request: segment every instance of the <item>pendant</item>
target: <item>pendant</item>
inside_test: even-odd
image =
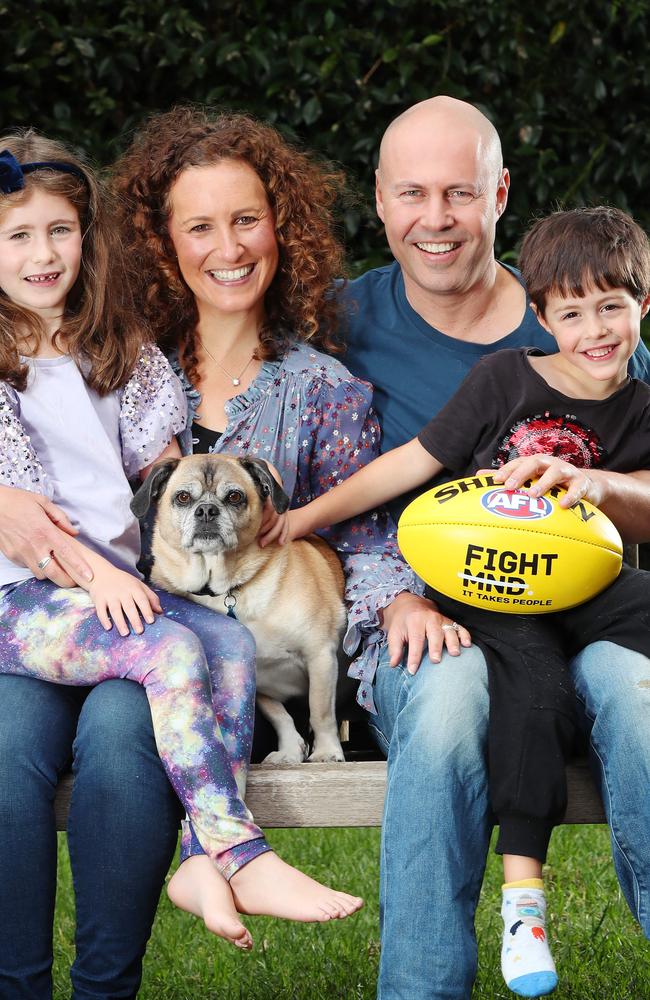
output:
[[[240,385],[240,379],[238,378],[233,378],[232,381],[233,386],[237,386]]]

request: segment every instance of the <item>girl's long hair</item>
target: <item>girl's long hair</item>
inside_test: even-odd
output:
[[[120,242],[109,193],[85,163],[59,142],[39,135],[32,129],[0,137],[0,150],[9,150],[19,163],[51,161],[71,164],[81,171],[85,181],[75,174],[41,168],[26,175],[23,189],[7,194],[0,194],[0,223],[5,212],[26,202],[36,189],[65,198],[78,212],[82,235],[82,248],[80,273],[66,300],[62,322],[54,337],[55,346],[73,357],[77,363],[84,361],[84,376],[88,384],[102,396],[125,383],[134,368],[141,346],[147,339],[144,324],[135,317],[130,295],[131,282],[127,279],[125,258]],[[43,322],[36,312],[14,302],[0,288],[0,378],[20,391],[26,389],[29,368],[20,359],[18,344],[26,338],[36,346],[44,335]]]
[[[186,375],[193,381],[197,372],[197,334],[198,312],[194,296],[182,278],[169,234],[170,190],[180,174],[189,167],[214,165],[225,159],[244,162],[254,170],[262,182],[274,215],[279,254],[278,270],[265,296],[266,321],[262,329],[257,356],[265,360],[280,357],[292,336],[330,351],[341,348],[335,334],[338,319],[331,285],[343,275],[344,253],[334,229],[333,206],[346,189],[342,171],[318,163],[314,158],[288,144],[276,129],[242,113],[212,111],[206,108],[182,106],[151,117],[114,168],[114,186],[120,200],[119,208],[123,240],[139,266],[135,278],[135,299],[164,350],[177,346]]]

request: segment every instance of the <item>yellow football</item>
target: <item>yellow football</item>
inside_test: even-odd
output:
[[[566,610],[594,597],[617,577],[622,563],[622,543],[618,531],[606,515],[585,500],[568,509],[557,503],[565,491],[557,486],[543,496],[535,499],[522,490],[509,491],[488,475],[455,480],[439,486],[417,497],[404,511],[398,524],[398,544],[406,560],[422,579],[439,592],[467,604],[501,612],[522,613],[542,613]]]

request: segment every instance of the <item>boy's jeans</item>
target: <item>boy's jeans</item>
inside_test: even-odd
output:
[[[381,924],[382,946],[378,992],[378,1000],[469,1000],[476,971],[477,953],[473,922],[490,834],[485,753],[488,707],[486,667],[480,650],[473,648],[435,664],[425,656],[419,671],[411,677],[402,666],[389,668],[386,648],[380,660],[375,683],[377,714],[370,719],[378,741],[388,758],[388,778],[381,850]],[[650,663],[645,657],[609,643],[597,643],[584,650],[572,663],[572,674],[587,726],[593,725],[591,740],[611,829],[615,868],[629,906],[649,938],[650,801]]]

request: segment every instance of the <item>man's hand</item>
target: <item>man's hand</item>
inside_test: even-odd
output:
[[[538,480],[530,487],[523,490],[532,496],[538,497],[546,493],[554,486],[562,486],[568,492],[559,500],[559,505],[568,508],[584,498],[599,508],[604,500],[603,485],[597,470],[578,468],[560,457],[542,454],[527,456],[521,456],[505,464],[499,470],[487,469],[478,470],[477,475],[490,475],[508,490],[519,489],[529,478]]]
[[[73,536],[78,533],[63,510],[47,498],[39,494],[10,487],[0,486],[0,551],[15,564],[26,567],[39,579],[49,579],[59,587],[75,587],[75,582],[62,565],[64,561],[74,568],[78,576],[88,581],[92,580],[92,570],[73,542]],[[39,568],[38,563],[49,558],[51,559],[43,569]]]
[[[387,636],[390,659],[390,666],[395,667],[402,661],[404,646],[408,645],[407,671],[412,674],[416,673],[420,666],[426,642],[430,659],[434,662],[439,662],[444,648],[452,655],[459,655],[461,646],[467,647],[471,646],[471,636],[467,630],[440,613],[433,602],[425,598],[404,591],[396,597],[394,601],[383,610],[383,626]]]
[[[87,589],[96,609],[98,617],[104,629],[109,630],[115,625],[120,635],[124,637],[129,635],[129,623],[138,635],[144,631],[141,618],[149,624],[154,622],[156,613],[163,613],[158,596],[138,578],[127,572],[118,569],[103,559],[99,565],[96,561],[94,579]]]

